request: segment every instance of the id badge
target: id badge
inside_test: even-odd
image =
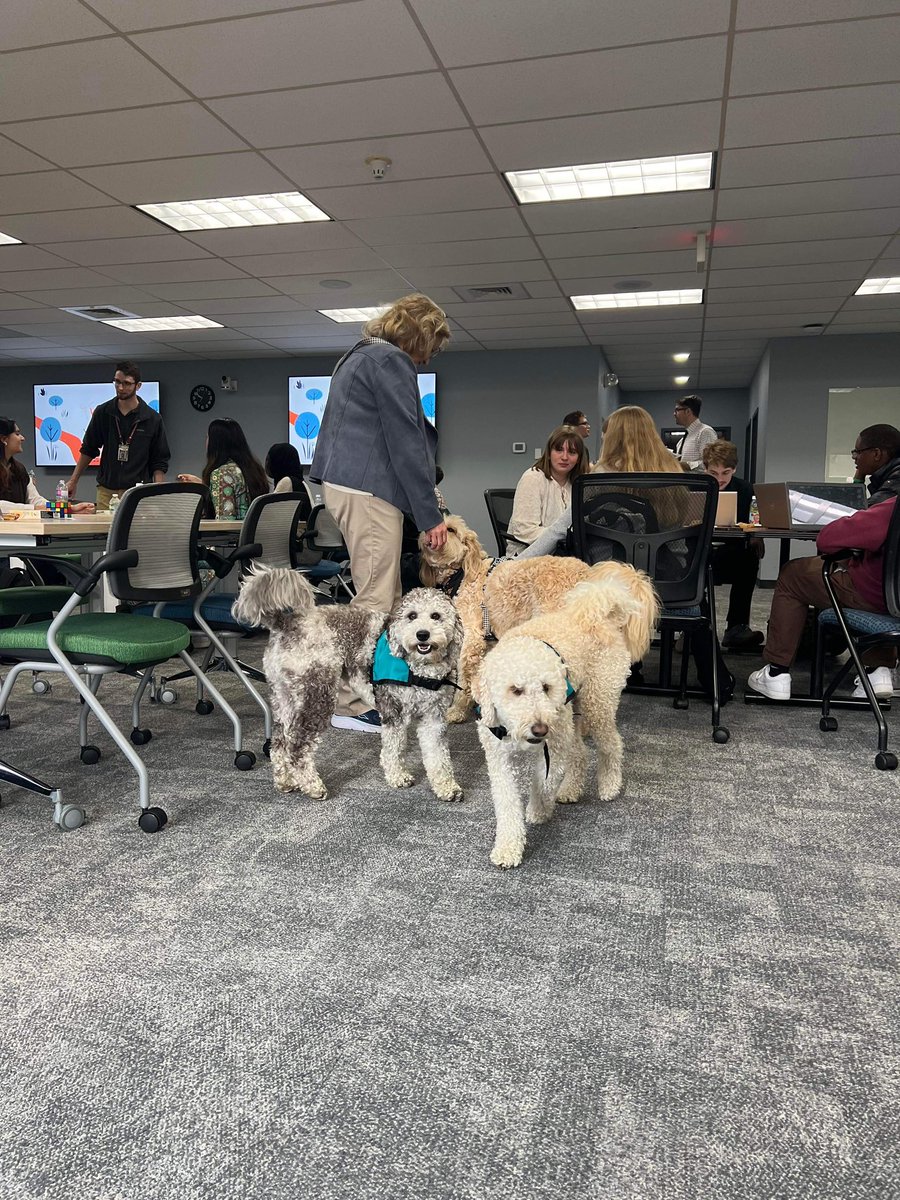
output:
[[[129,456],[129,445],[126,443],[120,443],[118,447],[117,460],[120,463],[127,463]]]

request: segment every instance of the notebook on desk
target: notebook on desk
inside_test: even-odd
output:
[[[756,484],[756,494],[761,526],[772,529],[806,532],[821,528],[835,520],[867,507],[865,485],[861,483],[840,484],[830,483],[788,483]]]

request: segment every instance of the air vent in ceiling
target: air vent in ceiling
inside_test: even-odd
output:
[[[464,302],[473,302],[491,300],[522,299],[531,299],[530,295],[521,283],[513,283],[484,286],[456,287],[452,289]]]
[[[82,318],[99,322],[124,318],[135,318],[138,314],[112,306],[97,305],[99,306],[66,307],[61,310]]]

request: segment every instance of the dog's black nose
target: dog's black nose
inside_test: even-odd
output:
[[[416,633],[416,637],[418,641],[422,642],[426,642],[430,641],[430,630],[418,630]]]
[[[543,722],[534,722],[531,727],[531,733],[536,737],[541,738],[546,737],[549,732],[549,726]]]

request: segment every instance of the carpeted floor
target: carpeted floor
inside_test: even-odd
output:
[[[875,771],[872,717],[848,712],[835,735],[820,734],[815,712],[729,705],[730,744],[713,745],[703,704],[677,713],[665,699],[624,697],[620,718],[626,744],[626,788],[617,801],[564,807],[551,825],[532,831],[525,865],[505,874],[489,864],[493,817],[474,728],[454,728],[451,743],[468,801],[448,807],[422,786],[390,793],[379,776],[377,737],[332,731],[322,759],[332,794],[324,803],[273,794],[268,764],[237,773],[222,717],[197,717],[184,684],[178,706],[148,711],[155,739],[142,751],[171,824],[156,837],[138,831],[135,778],[103,735],[101,764],[81,766],[70,691],[58,681],[50,697],[14,696],[12,729],[0,735],[0,755],[55,782],[90,812],[84,828],[61,835],[41,798],[4,786],[0,822],[4,851],[0,1007],[0,1197],[4,1200],[296,1200],[488,1200],[719,1200],[883,1200],[900,1195],[897,988],[900,779]],[[127,727],[127,684],[114,683],[115,714]],[[262,726],[250,704],[240,701],[258,751]]]

